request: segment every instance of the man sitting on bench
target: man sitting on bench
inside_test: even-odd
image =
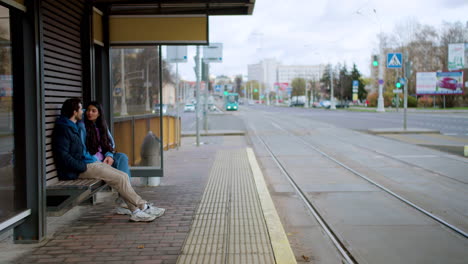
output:
[[[103,180],[110,186],[117,191],[125,202],[126,202],[131,213],[130,221],[140,221],[149,222],[164,214],[165,209],[156,207],[144,200],[137,194],[129,183],[127,174],[99,161],[87,152],[85,144],[81,139],[77,122],[82,119],[83,113],[81,100],[77,98],[73,98],[65,101],[61,109],[61,115],[56,121],[52,138],[52,144],[55,162],[57,169],[59,180],[74,180],[78,178],[83,179],[90,178]]]

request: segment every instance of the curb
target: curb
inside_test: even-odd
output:
[[[297,263],[295,256],[290,246],[290,244],[281,222],[274,205],[265,182],[263,175],[258,164],[252,148],[248,148],[246,149],[249,161],[251,167],[260,201],[270,237],[272,247],[276,262],[280,264]]]
[[[411,128],[405,130],[401,128],[397,128],[393,129],[394,128],[390,128],[388,129],[371,129],[367,130],[368,133],[373,134],[440,134],[440,131],[436,130],[427,129]]]
[[[200,136],[243,136],[247,133],[244,131],[238,131],[234,130],[230,131],[224,131],[221,130],[217,131],[212,131],[204,132],[200,132]],[[196,132],[194,131],[191,131],[187,132],[183,132],[181,133],[181,137],[194,137],[196,136]]]

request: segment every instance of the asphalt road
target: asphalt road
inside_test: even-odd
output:
[[[403,111],[398,112],[386,112],[382,113],[372,112],[359,112],[340,110],[309,109],[284,107],[269,107],[260,105],[242,106],[241,111],[252,111],[259,110],[274,113],[278,113],[299,116],[305,116],[313,120],[328,123],[340,127],[358,130],[364,130],[380,128],[403,128]],[[445,112],[423,113],[408,112],[408,128],[422,128],[438,130],[443,134],[448,135],[462,137],[468,137],[468,113],[449,113]]]

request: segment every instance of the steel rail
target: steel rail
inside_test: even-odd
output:
[[[447,227],[466,238],[468,238],[468,233],[467,233],[455,226],[447,222],[438,216],[433,214],[408,200],[394,192],[380,184],[372,180],[366,176],[360,173],[334,158],[329,155],[302,138],[292,133],[286,129],[277,124],[272,120],[272,124],[276,127],[296,137],[308,146],[327,158],[332,161],[346,169],[356,175],[360,177],[396,198],[438,222],[443,225]]]
[[[289,174],[265,142],[253,129],[254,132],[257,137],[263,144],[266,150],[267,150],[274,161],[283,174],[284,174],[291,185],[313,215],[314,217],[322,228],[342,257],[347,264],[356,264],[358,263],[351,254],[346,248],[337,236],[319,213],[312,204],[307,198],[303,192]]]

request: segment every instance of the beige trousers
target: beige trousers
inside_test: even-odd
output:
[[[132,211],[136,210],[138,208],[143,209],[147,202],[140,197],[134,190],[130,184],[128,179],[128,175],[125,173],[116,169],[109,165],[101,162],[95,162],[93,163],[87,164],[87,170],[79,175],[79,178],[83,179],[90,178],[96,179],[100,179],[104,181],[110,186],[118,192],[123,200],[127,203],[129,209]]]

